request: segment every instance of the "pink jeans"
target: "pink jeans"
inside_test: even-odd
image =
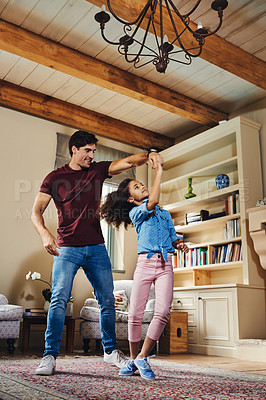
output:
[[[147,254],[140,254],[138,260],[135,272],[130,301],[130,306],[128,320],[128,336],[130,342],[139,342],[141,339],[141,330],[143,317],[150,290],[151,285],[154,281],[155,289],[155,304],[154,315],[148,329],[147,336],[154,340],[158,340],[169,318],[171,305],[173,297],[173,278],[172,255],[168,254],[168,260],[166,263],[161,254],[157,253],[147,260]]]

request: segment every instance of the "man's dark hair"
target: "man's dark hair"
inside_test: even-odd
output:
[[[72,158],[73,151],[72,153],[72,146],[74,146],[78,149],[88,144],[97,144],[98,140],[95,136],[95,135],[86,131],[79,130],[79,131],[74,132],[74,134],[70,137],[69,144],[69,151]]]

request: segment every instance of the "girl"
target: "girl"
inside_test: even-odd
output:
[[[125,366],[119,370],[119,376],[131,376],[138,369],[142,377],[146,379],[154,379],[155,375],[150,366],[147,358],[160,336],[168,320],[173,296],[173,277],[172,254],[176,248],[188,252],[187,246],[182,242],[177,237],[171,217],[168,211],[161,209],[158,205],[160,194],[160,186],[162,174],[162,167],[160,163],[156,168],[156,177],[150,193],[146,187],[138,181],[130,179],[123,180],[116,191],[109,194],[100,211],[101,216],[117,228],[124,222],[125,228],[132,222],[138,234],[138,260],[135,272],[130,301],[128,324],[128,330],[130,353],[130,358]],[[140,353],[139,349],[142,321],[152,282],[155,286],[155,304],[154,315],[150,325]]]

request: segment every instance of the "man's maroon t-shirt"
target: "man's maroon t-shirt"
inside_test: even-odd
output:
[[[57,238],[60,246],[82,246],[99,244],[104,242],[99,219],[96,213],[100,203],[103,183],[108,176],[108,170],[111,162],[107,161],[101,162],[93,162],[88,169],[76,170],[71,169],[68,164],[53,171],[46,176],[39,191],[51,195],[57,208],[58,216],[58,221]]]

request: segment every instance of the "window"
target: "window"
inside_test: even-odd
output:
[[[115,228],[109,225],[108,224],[105,220],[101,220],[101,227],[105,242],[109,257],[111,262],[112,268],[113,269],[117,269],[115,265]],[[102,197],[102,202],[106,201],[106,196],[110,193],[117,189],[118,185],[114,184],[105,183],[103,184]]]

